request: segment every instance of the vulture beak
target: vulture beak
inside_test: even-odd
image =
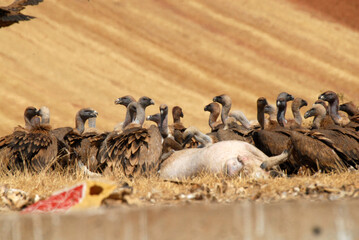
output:
[[[308,105],[307,102],[308,101],[302,100],[300,107],[307,106]]]
[[[288,94],[286,101],[287,99],[287,101],[291,101],[295,99],[294,98],[292,95]]]
[[[317,98],[323,100],[325,101],[326,100],[325,95],[322,94]]]
[[[121,98],[117,98],[119,99],[116,99],[114,103],[117,104],[121,104],[122,103],[122,99]]]
[[[218,102],[219,98],[218,100],[219,97],[217,96],[213,98],[213,102]]]
[[[183,119],[184,115],[182,111],[180,117],[182,117]]]
[[[306,119],[310,117],[314,116],[315,112],[315,109],[313,108],[309,110],[304,114],[304,118]]]
[[[155,103],[151,98],[150,105],[155,105]]]

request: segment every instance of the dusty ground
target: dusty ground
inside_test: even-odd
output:
[[[124,119],[125,109],[113,104],[114,99],[130,93],[137,98],[143,95],[151,96],[157,104],[148,109],[148,114],[158,112],[159,103],[167,103],[170,107],[181,104],[185,113],[185,125],[197,125],[202,131],[208,131],[207,120],[208,114],[202,109],[217,94],[228,93],[233,99],[233,108],[243,110],[251,120],[255,118],[255,102],[258,97],[265,96],[272,103],[280,91],[285,91],[308,100],[310,105],[321,92],[330,89],[343,94],[345,99],[358,102],[357,91],[359,84],[359,32],[359,7],[356,0],[341,1],[331,0],[312,1],[308,0],[232,1],[228,0],[216,1],[201,0],[181,1],[155,0],[135,0],[131,1],[117,0],[45,0],[41,5],[28,7],[24,12],[38,18],[0,30],[0,57],[1,135],[11,132],[14,126],[23,124],[22,115],[24,108],[29,105],[39,106],[46,105],[50,107],[53,127],[73,125],[75,112],[80,108],[91,106],[99,112],[98,127],[104,130],[111,130],[116,123]],[[6,5],[13,0],[0,0],[0,5]]]
[[[117,173],[100,178],[100,180],[113,183],[117,185],[116,191],[121,197],[104,201],[103,206],[111,207],[120,206],[128,206],[133,207],[159,205],[181,205],[191,203],[227,203],[237,203],[243,201],[254,201],[258,202],[271,203],[283,201],[304,199],[318,201],[328,201],[359,198],[359,177],[357,172],[349,172],[341,174],[317,174],[313,176],[296,176],[287,178],[256,179],[240,178],[230,178],[205,174],[195,178],[176,181],[167,181],[154,176],[147,178],[142,177],[133,179],[124,178],[120,173]],[[25,205],[30,204],[37,194],[43,200],[59,190],[70,187],[88,178],[79,173],[72,173],[57,171],[55,172],[43,172],[39,174],[19,173],[10,176],[2,174],[0,177],[0,210],[5,211],[22,209]],[[8,189],[20,189],[28,193],[29,201],[9,204],[8,198],[1,188],[5,187]]]

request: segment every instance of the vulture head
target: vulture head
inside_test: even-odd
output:
[[[267,98],[261,97],[257,99],[257,107],[263,109],[268,105],[268,103],[266,99]]]
[[[29,120],[30,120],[34,117],[36,116],[40,116],[39,110],[34,107],[30,106],[31,107],[27,107],[24,112],[24,117]]]
[[[320,99],[326,101],[330,103],[333,103],[336,99],[337,101],[338,97],[336,93],[332,91],[327,91],[325,92],[320,95],[319,95],[318,99]]]
[[[84,123],[87,119],[91,118],[96,117],[98,116],[98,112],[91,108],[85,108],[81,109],[78,113],[79,117],[83,120]]]
[[[213,102],[217,102],[224,106],[231,105],[232,102],[230,97],[228,95],[224,94],[217,96],[213,98]]]
[[[219,114],[220,110],[220,106],[217,102],[213,102],[205,106],[204,111],[207,111],[211,113],[214,113],[218,112]]]
[[[160,114],[161,116],[165,116],[168,115],[168,106],[165,104],[161,104],[159,110],[160,110]]]
[[[306,119],[310,117],[323,116],[327,115],[326,114],[326,110],[324,106],[320,104],[314,104],[312,108],[307,111],[304,115],[305,120]]]
[[[158,125],[160,124],[161,118],[160,114],[158,113],[156,114],[147,116],[146,119],[148,121],[152,121],[156,123]]]
[[[138,103],[144,108],[145,108],[151,105],[154,105],[155,103],[151,98],[144,96],[142,97],[138,100]]]
[[[295,98],[293,101],[292,105],[292,109],[299,109],[303,107],[303,106],[307,106],[308,105],[307,101],[306,101],[303,99],[299,98]]]
[[[287,100],[284,98],[278,98],[276,102],[276,105],[278,109],[285,109],[287,104]]]
[[[119,104],[124,106],[126,107],[132,102],[136,101],[132,96],[128,95],[121,97],[116,99],[115,102],[115,104]]]
[[[176,119],[183,118],[184,116],[183,112],[181,107],[177,106],[174,106],[172,109],[172,115],[174,119]]]
[[[290,101],[294,100],[294,97],[291,95],[285,92],[283,92],[279,94],[277,98],[277,100],[281,98],[285,99],[285,101]]]

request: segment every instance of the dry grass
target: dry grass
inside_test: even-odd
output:
[[[228,203],[242,201],[261,201],[266,203],[281,201],[299,199],[322,200],[334,200],[348,198],[357,198],[359,190],[359,173],[355,172],[350,172],[339,174],[317,174],[313,176],[299,176],[284,178],[256,179],[240,178],[231,178],[206,174],[205,173],[198,177],[177,181],[166,181],[155,176],[130,179],[122,176],[120,172],[102,177],[102,179],[114,182],[119,185],[117,191],[122,191],[124,184],[129,186],[131,190],[129,195],[119,201],[115,200],[106,202],[108,206],[127,205],[135,206],[164,204],[169,205],[193,203]],[[10,188],[14,188],[23,190],[33,196],[37,194],[42,198],[49,196],[55,191],[71,186],[88,178],[78,171],[62,171],[53,171],[43,172],[36,174],[18,171],[11,175],[1,174],[0,178],[0,182]]]

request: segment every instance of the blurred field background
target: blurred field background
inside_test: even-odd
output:
[[[208,114],[202,110],[214,96],[225,93],[233,98],[233,109],[241,109],[251,120],[256,118],[256,98],[264,96],[273,104],[278,92],[285,91],[307,100],[310,106],[320,93],[329,89],[345,95],[343,100],[352,100],[358,104],[359,74],[359,3],[355,0],[340,1],[336,0],[272,0],[268,1],[254,0],[210,0],[181,0],[177,1],[161,0],[46,0],[37,6],[30,6],[23,10],[25,14],[36,16],[34,20],[0,29],[0,91],[1,101],[0,116],[1,120],[0,134],[4,135],[12,132],[14,126],[23,125],[23,110],[30,105],[38,107],[45,105],[51,109],[51,122],[53,127],[74,126],[74,115],[79,108],[92,107],[99,112],[98,127],[103,130],[112,130],[115,124],[124,120],[125,108],[113,104],[117,97],[130,94],[137,98],[145,94],[154,99],[157,104],[148,108],[147,114],[157,113],[159,104],[165,103],[170,106],[179,105],[184,109],[184,125],[195,125],[205,132],[210,131],[207,124]],[[13,0],[0,0],[0,5],[8,5]]]

